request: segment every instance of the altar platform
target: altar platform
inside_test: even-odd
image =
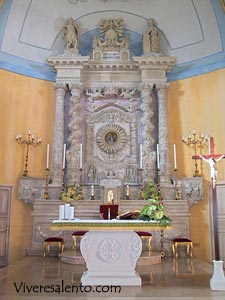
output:
[[[153,251],[144,250],[141,254],[137,261],[137,266],[148,267],[152,265],[161,263],[161,255],[159,252]],[[85,267],[85,262],[79,249],[77,250],[67,250],[62,253],[60,259],[63,263],[75,265],[84,265]]]

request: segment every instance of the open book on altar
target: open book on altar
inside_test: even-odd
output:
[[[117,216],[117,219],[122,220],[130,220],[135,219],[133,220],[139,219],[140,213],[140,211],[138,210],[134,210],[136,211],[128,211]]]

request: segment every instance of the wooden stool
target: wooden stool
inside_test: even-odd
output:
[[[136,231],[137,234],[139,234],[137,235],[141,237],[141,239],[148,239],[148,247],[149,251],[151,250],[151,246],[152,234],[148,232],[140,231]]]
[[[46,255],[46,252],[47,250],[49,254],[50,246],[54,245],[58,246],[58,257],[60,257],[60,254],[63,252],[64,248],[64,242],[63,238],[55,237],[52,237],[45,239],[43,244],[43,248],[44,252],[43,257],[47,256]]]
[[[172,242],[172,246],[173,256],[177,258],[178,256],[178,245],[182,245],[187,246],[187,255],[191,257],[193,257],[193,244],[191,240],[187,238],[174,238]]]
[[[77,245],[76,240],[77,237],[82,238],[83,236],[87,231],[75,231],[72,235],[73,242],[72,247],[72,249],[76,249],[76,243]]]

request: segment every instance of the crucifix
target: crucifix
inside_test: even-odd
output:
[[[210,174],[212,182],[212,197],[213,217],[214,237],[215,256],[215,260],[218,261],[220,260],[219,249],[218,227],[218,219],[217,204],[216,183],[217,175],[216,162],[217,162],[222,159],[225,158],[225,154],[215,154],[214,151],[214,142],[213,137],[210,137],[209,144],[209,154],[207,155],[199,155],[201,156],[196,155],[192,156],[192,159],[201,159],[209,164],[210,170]]]

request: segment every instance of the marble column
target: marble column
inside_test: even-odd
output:
[[[143,180],[148,182],[150,181],[154,181],[155,173],[155,151],[153,151],[153,147],[155,142],[154,138],[152,137],[152,133],[154,129],[154,125],[151,119],[154,113],[153,110],[152,106],[152,102],[153,100],[151,96],[153,87],[155,85],[151,84],[146,84],[141,86],[141,92],[142,100],[141,109],[143,113],[141,120],[142,126],[142,133],[143,155]]]
[[[56,100],[55,113],[54,134],[53,141],[52,160],[51,175],[52,183],[55,184],[61,184],[62,182],[62,165],[63,155],[64,133],[64,98],[66,89],[65,85],[60,83],[56,83],[55,87],[56,89]]]
[[[171,170],[170,153],[169,138],[168,125],[168,119],[167,98],[167,90],[169,85],[165,83],[166,84],[162,84],[156,85],[157,90],[158,102],[158,138],[160,153],[160,164],[161,176],[160,181],[161,179],[161,184],[167,185],[168,184],[170,185]]]
[[[75,85],[70,85],[71,96],[70,101],[71,106],[70,111],[70,120],[71,120],[68,126],[70,130],[70,134],[68,139],[69,149],[67,152],[67,171],[68,185],[73,185],[79,183],[79,172],[80,164],[79,166],[80,152],[80,143],[82,143],[81,124],[82,119],[81,116],[81,102],[80,104],[81,96],[81,91],[82,91],[79,84],[73,84]]]

